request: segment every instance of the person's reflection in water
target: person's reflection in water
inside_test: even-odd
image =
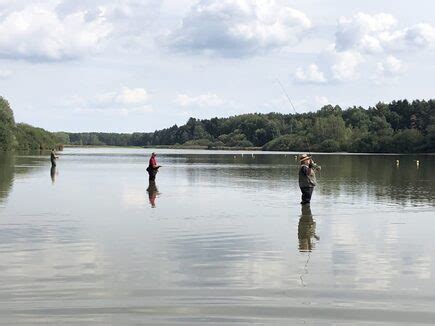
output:
[[[53,164],[50,170],[50,174],[53,186],[55,184],[57,172],[56,171],[56,166],[54,165]]]
[[[313,219],[313,214],[312,216],[310,205],[306,204],[302,206],[302,210],[301,215],[298,226],[299,251],[304,252],[308,251],[310,252],[314,249],[315,245],[312,241],[312,237],[319,241],[320,238],[315,234],[316,228],[316,223]]]
[[[149,201],[152,208],[155,208],[156,206],[155,202],[157,197],[159,194],[155,181],[150,180],[149,183],[147,190],[149,197]]]

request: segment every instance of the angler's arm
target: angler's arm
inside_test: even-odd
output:
[[[310,176],[312,173],[312,169],[308,166],[303,166],[302,171],[303,174],[307,176]]]
[[[312,161],[309,165],[310,170],[315,170],[319,171],[321,170],[321,166],[319,165],[318,165]]]

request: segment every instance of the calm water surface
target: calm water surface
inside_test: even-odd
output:
[[[149,324],[219,325],[223,324],[324,325],[435,324],[435,261],[434,156],[356,155],[316,155],[315,159],[323,167],[311,206],[301,209],[294,154],[160,150],[158,160],[163,166],[155,184],[149,185],[145,170],[150,150],[136,149],[67,149],[62,153],[56,170],[51,170],[48,154],[0,154],[0,325],[90,324],[94,325]]]

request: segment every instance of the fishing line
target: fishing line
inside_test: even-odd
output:
[[[290,104],[292,108],[296,115],[298,113],[295,108],[292,102],[290,97],[286,91],[280,80],[277,78],[276,80],[280,86]],[[307,145],[310,156],[311,156],[311,147],[307,137],[306,135],[304,138],[306,145]]]
[[[284,87],[278,78],[277,81],[289,102],[295,113],[296,115],[297,113],[297,112],[289,96]]]
[[[310,261],[311,255],[311,251],[308,252],[308,257],[306,262],[304,268],[305,275],[309,273],[308,269],[308,265]],[[306,285],[303,278],[304,274],[302,273],[300,276],[301,283],[303,287],[304,287],[308,286]]]

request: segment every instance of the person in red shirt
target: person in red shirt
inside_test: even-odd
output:
[[[160,167],[157,163],[156,155],[157,154],[153,152],[149,161],[149,166],[147,167],[147,171],[149,175],[149,179],[150,181],[154,181],[157,173]]]

